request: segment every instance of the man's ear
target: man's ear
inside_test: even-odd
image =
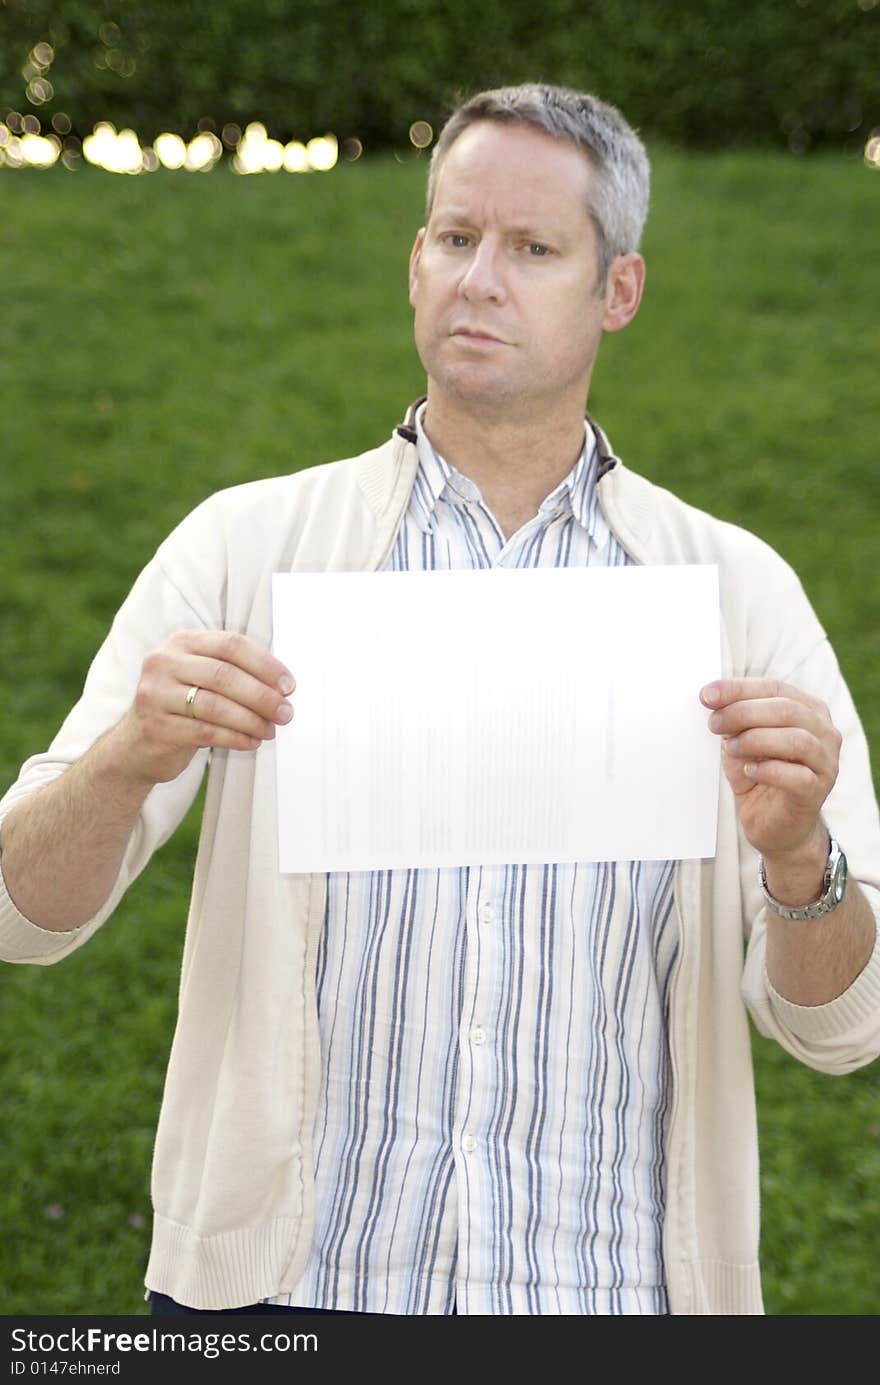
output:
[[[421,227],[415,239],[409,262],[409,301],[411,306],[415,307],[415,297],[418,285],[418,268],[421,251],[425,235],[425,227]]]
[[[645,284],[646,266],[643,258],[639,253],[631,252],[614,258],[609,268],[606,287],[606,310],[602,320],[602,329],[611,332],[622,330],[634,317],[640,305]]]

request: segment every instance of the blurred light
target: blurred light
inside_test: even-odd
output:
[[[328,171],[336,165],[338,157],[338,147],[336,138],[333,134],[321,137],[316,137],[310,140],[306,147],[309,165],[316,171]]]
[[[125,129],[117,133],[111,122],[99,122],[94,128],[92,134],[83,139],[82,152],[87,161],[110,172],[130,174],[140,173],[143,168],[143,155],[137,135],[130,129]]]
[[[253,122],[247,126],[241,139],[233,165],[235,171],[245,174],[257,173],[263,171],[263,150],[267,137],[265,126],[257,122]]]
[[[82,141],[70,134],[73,122],[65,112],[56,112],[51,118],[52,131],[43,137],[40,118],[35,114],[9,111],[0,126],[0,165],[20,168],[27,165],[47,167],[59,160],[66,169],[80,168],[82,160],[113,173],[137,174],[163,168],[196,172],[210,171],[224,156],[224,146],[234,152],[230,167],[239,174],[284,170],[291,172],[328,171],[336,166],[340,153],[337,137],[331,133],[307,141],[291,140],[286,144],[270,136],[264,123],[252,120],[243,130],[234,121],[224,124],[219,137],[212,117],[204,116],[198,121],[198,132],[189,142],[174,132],[161,132],[150,147],[142,147],[134,129],[117,130],[111,121],[99,121]],[[361,140],[351,136],[343,144],[344,155],[350,162],[362,157],[363,147]],[[430,130],[425,121],[412,126],[415,138],[426,138]],[[35,77],[31,85],[52,88],[42,77]],[[52,45],[45,44],[39,56],[48,58]],[[406,157],[417,157],[416,149],[411,149]],[[33,137],[23,146],[25,136]]]
[[[41,105],[52,99],[54,95],[54,89],[51,83],[43,77],[38,77],[28,83],[25,93],[29,102],[34,105]]]
[[[289,172],[299,173],[309,171],[309,162],[305,144],[298,141],[291,141],[284,148],[284,169]]]
[[[104,152],[109,145],[109,141],[115,138],[115,130],[103,124],[94,126],[93,132],[83,140],[83,155],[87,161],[98,166],[103,166]]]
[[[105,45],[110,46],[118,44],[121,38],[121,32],[116,23],[108,21],[100,25],[98,32],[98,36]]]
[[[284,147],[279,140],[267,139],[262,143],[262,166],[265,171],[275,172],[282,168],[284,160]]]
[[[138,137],[132,129],[124,129],[118,135],[113,148],[113,166],[108,170],[123,173],[137,174],[143,170],[143,154]]]
[[[880,171],[880,132],[874,132],[868,140],[865,146],[864,153],[865,164],[870,168]]]
[[[41,168],[51,167],[57,160],[60,153],[60,141],[35,134],[25,134],[20,140],[20,152],[25,162],[31,166]]]
[[[153,142],[153,149],[160,163],[167,169],[179,169],[185,164],[187,155],[187,148],[183,139],[175,133],[166,132],[160,134]]]
[[[20,148],[20,140],[17,136],[12,136],[2,149],[5,165],[13,167],[22,167],[24,162]]]
[[[55,56],[53,47],[48,42],[39,42],[33,48],[30,55],[30,60],[37,66],[41,68],[46,69],[51,66]]]
[[[196,136],[186,148],[185,166],[190,171],[210,171],[222,153],[222,146],[220,140],[212,133],[205,131]]]
[[[409,137],[412,144],[418,149],[423,149],[428,147],[431,143],[434,136],[434,132],[432,127],[427,121],[419,120],[412,123],[409,129]]]

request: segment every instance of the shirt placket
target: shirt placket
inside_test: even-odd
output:
[[[459,1033],[459,1080],[453,1126],[453,1143],[458,1199],[458,1292],[462,1297],[489,1286],[492,1276],[492,1229],[493,1221],[491,1164],[494,1157],[489,1145],[498,1084],[497,1019],[501,1005],[504,972],[502,914],[506,868],[500,866],[470,870],[465,913],[466,940]]]

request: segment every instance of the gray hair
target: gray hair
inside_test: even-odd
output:
[[[430,218],[440,167],[453,142],[472,124],[484,120],[532,126],[560,139],[569,140],[586,153],[595,171],[588,211],[597,231],[600,288],[604,286],[608,269],[615,256],[638,250],[648,210],[651,168],[643,143],[618,110],[590,94],[563,87],[541,84],[525,84],[480,92],[460,104],[447,119],[432,151],[427,190],[426,220]]]

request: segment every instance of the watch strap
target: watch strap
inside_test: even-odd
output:
[[[837,840],[829,835],[829,851],[823,882],[823,893],[817,901],[804,906],[792,906],[784,904],[774,898],[768,889],[764,861],[761,857],[759,875],[762,892],[769,907],[782,918],[798,921],[806,921],[821,917],[833,911],[840,903],[844,895],[846,882],[846,858]]]

